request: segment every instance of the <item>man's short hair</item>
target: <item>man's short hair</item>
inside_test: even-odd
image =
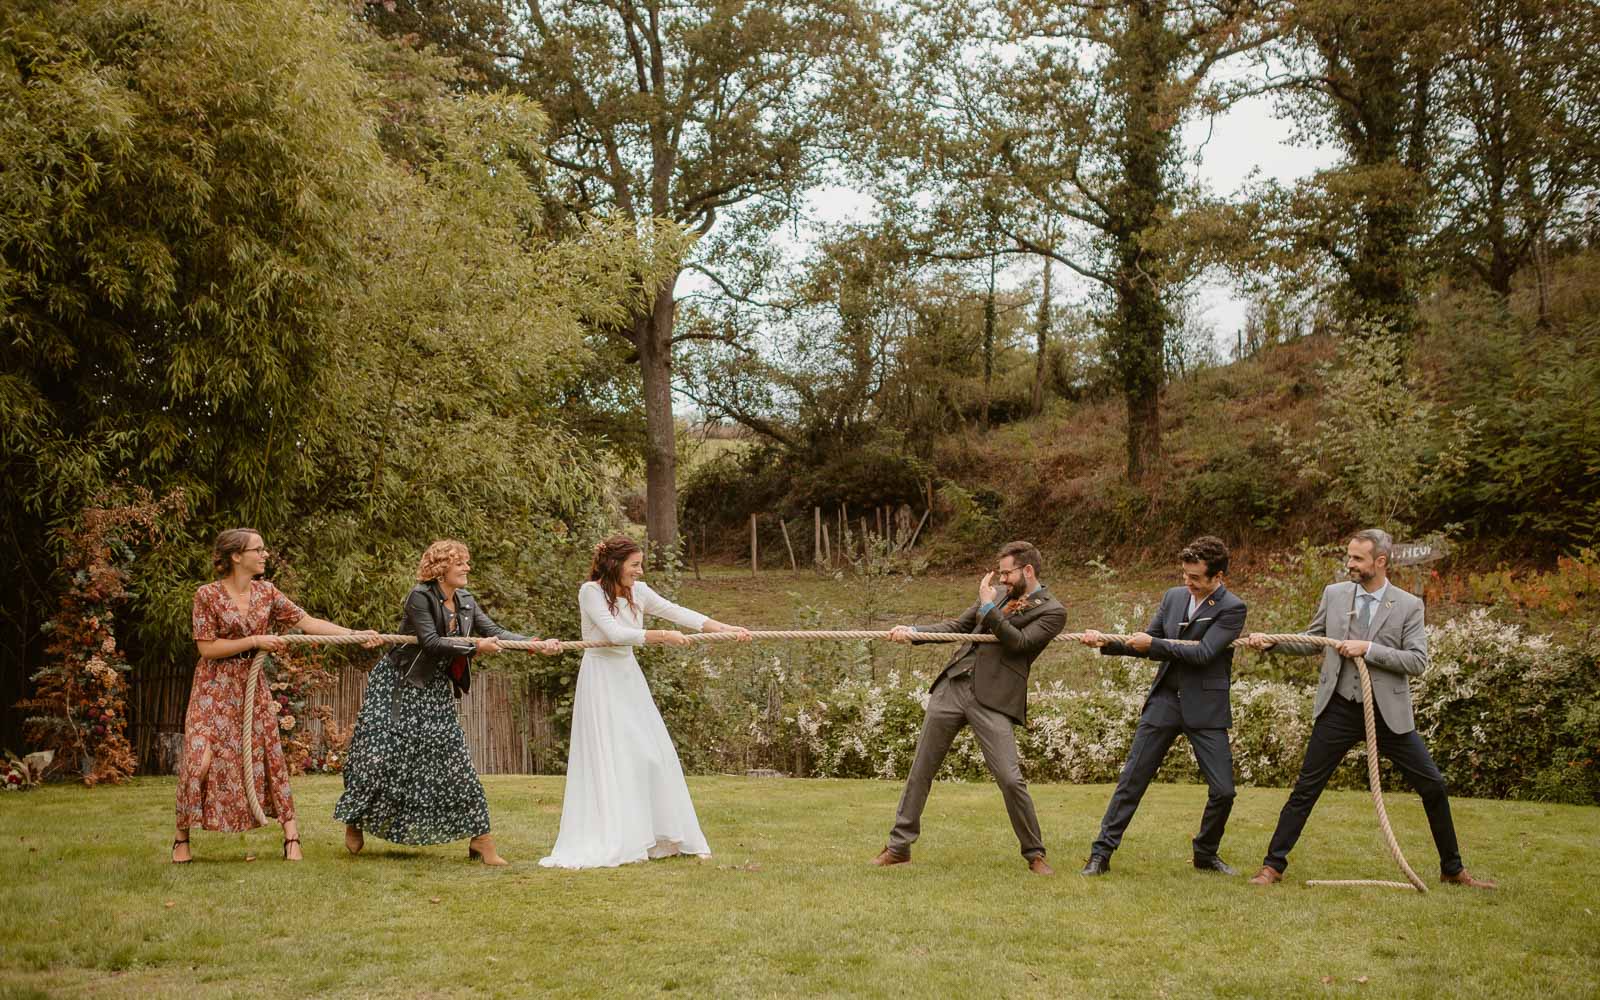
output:
[[[1180,551],[1180,561],[1184,563],[1204,562],[1206,569],[1206,573],[1209,578],[1228,571],[1230,559],[1229,551],[1225,543],[1216,536],[1204,535],[1194,539]]]
[[[1351,536],[1351,540],[1369,542],[1372,547],[1372,554],[1375,559],[1381,556],[1385,559],[1386,565],[1392,554],[1393,544],[1392,537],[1385,531],[1375,528],[1359,530]]]
[[[1017,566],[1029,566],[1033,567],[1036,578],[1042,574],[1043,560],[1040,550],[1030,542],[1024,541],[1012,541],[1001,547],[998,553],[998,558],[1010,557]]]

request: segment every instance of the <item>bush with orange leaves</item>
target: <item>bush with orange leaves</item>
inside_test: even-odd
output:
[[[33,676],[34,695],[18,704],[30,713],[24,724],[24,736],[37,747],[53,751],[56,771],[80,769],[83,783],[121,782],[133,773],[137,761],[128,740],[127,673],[131,668],[119,646],[114,629],[115,611],[129,597],[126,586],[137,543],[152,540],[187,515],[184,492],[175,489],[158,500],[147,490],[137,487],[116,500],[104,497],[80,512],[75,523],[56,532],[64,554],[60,565],[68,581],[55,613],[45,625],[47,665]]]

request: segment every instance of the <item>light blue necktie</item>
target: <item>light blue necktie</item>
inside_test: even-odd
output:
[[[1370,594],[1364,592],[1361,596],[1361,606],[1358,618],[1358,628],[1363,636],[1369,635],[1372,618],[1372,609],[1376,602],[1376,598]]]

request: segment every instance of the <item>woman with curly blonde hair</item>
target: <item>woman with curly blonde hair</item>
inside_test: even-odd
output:
[[[343,771],[345,789],[335,808],[335,818],[346,824],[345,843],[352,855],[362,851],[365,831],[394,843],[422,846],[469,838],[468,857],[488,865],[505,865],[492,840],[486,799],[455,710],[454,701],[471,688],[470,662],[475,655],[500,651],[499,639],[526,640],[494,623],[465,586],[471,568],[468,548],[457,540],[432,542],[420,560],[416,585],[408,595],[401,615],[401,630],[417,637],[417,645],[395,647],[371,670]],[[559,651],[559,641],[548,640],[545,651]]]
[[[585,650],[576,685],[566,786],[557,842],[542,866],[569,868],[607,867],[677,854],[708,856],[711,852],[699,825],[676,752],[632,649],[643,644],[688,645],[690,641],[681,631],[643,628],[645,613],[705,632],[735,632],[746,642],[751,637],[743,627],[725,625],[666,600],[643,583],[643,549],[629,537],[617,534],[597,545],[589,579],[578,590],[583,640],[605,640],[618,645]]]

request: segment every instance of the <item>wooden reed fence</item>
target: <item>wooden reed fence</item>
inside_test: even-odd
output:
[[[547,774],[562,771],[565,761],[556,753],[556,734],[549,697],[538,691],[520,692],[514,677],[491,669],[474,671],[471,691],[456,704],[476,770],[482,774]],[[130,707],[130,738],[139,761],[141,773],[173,773],[194,669],[187,665],[131,678]],[[352,666],[341,667],[333,686],[308,697],[308,710],[327,705],[340,728],[352,726],[359,711],[368,673]],[[320,725],[307,711],[305,721],[320,738]]]

